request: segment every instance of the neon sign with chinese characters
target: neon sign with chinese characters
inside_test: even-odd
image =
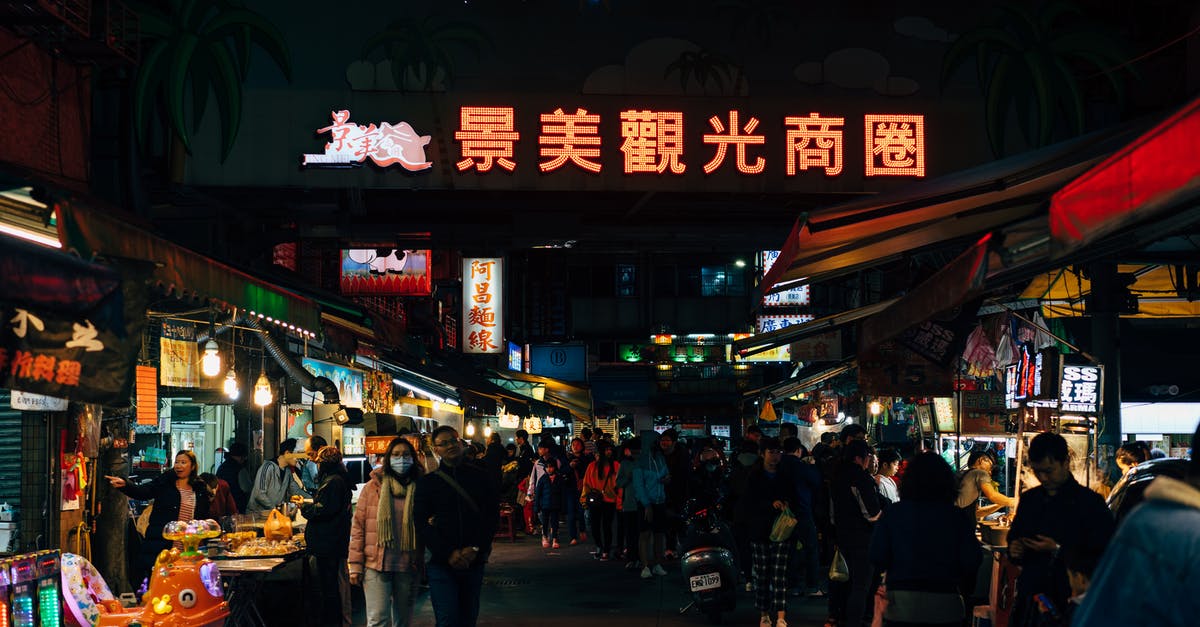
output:
[[[324,154],[302,154],[302,165],[307,167],[326,168],[356,167],[368,159],[378,167],[397,165],[409,171],[419,171],[428,169],[433,165],[425,156],[425,147],[430,141],[430,135],[418,135],[406,121],[393,125],[387,122],[365,126],[350,122],[350,110],[331,111],[332,124],[316,130],[316,133],[330,133],[330,141],[325,144]]]
[[[734,109],[707,119],[712,131],[702,135],[702,146],[689,156],[684,139],[686,124],[684,112],[628,109],[618,113],[619,135],[608,140],[620,147],[623,174],[685,175],[690,159],[706,159],[701,168],[706,176],[726,167],[746,176],[762,175],[773,160],[780,160],[788,177],[800,176],[812,170],[833,178],[843,173],[845,162],[845,119],[812,112],[782,118],[784,137],[776,146],[760,131],[762,120]],[[516,144],[522,140],[515,108],[460,106],[460,127],[453,135],[459,146],[458,171],[488,174],[496,166],[511,173],[517,169]],[[542,160],[536,165],[543,174],[571,167],[595,174],[602,173],[601,148],[605,140],[600,130],[602,115],[580,107],[570,114],[560,107],[539,116],[540,128],[535,140]],[[862,155],[866,176],[925,176],[925,127],[923,115],[897,114],[868,114],[863,116],[864,148]]]
[[[503,343],[502,258],[464,258],[462,267],[463,277],[463,338],[462,345],[464,353],[502,353],[506,348]]]

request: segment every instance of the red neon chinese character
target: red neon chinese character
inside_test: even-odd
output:
[[[56,358],[52,356],[41,355],[37,355],[34,359],[30,376],[34,379],[41,379],[51,382],[54,380],[55,372]]]
[[[348,123],[350,112],[347,110],[336,111],[331,113],[333,124],[317,130],[318,134],[326,132],[330,132],[332,140],[336,141],[336,145],[332,142],[326,143],[326,151],[332,148],[335,152],[342,150],[345,142],[352,130],[357,130],[359,127],[355,124]]]
[[[79,383],[81,375],[81,363],[77,361],[64,359],[58,362],[55,378],[55,382],[62,385],[77,386]]]
[[[499,347],[493,341],[493,332],[485,330],[474,331],[469,334],[468,343],[471,348],[480,349],[485,351],[489,350],[493,350]]]
[[[485,280],[490,281],[492,277],[492,270],[495,264],[495,261],[487,261],[473,260],[471,263],[471,277],[472,279],[478,276],[483,276]]]
[[[786,174],[793,177],[800,170],[823,167],[826,176],[835,176],[841,173],[843,168],[843,132],[844,118],[822,118],[816,113],[811,113],[808,117],[794,116],[785,117],[785,126],[790,127],[786,132],[787,152]]]
[[[759,123],[758,119],[751,116],[742,129],[746,135],[738,135],[738,111],[732,109],[729,113],[729,134],[724,136],[725,128],[723,122],[715,115],[709,121],[716,133],[703,135],[704,143],[718,145],[717,151],[712,160],[703,167],[705,174],[710,174],[723,164],[729,144],[736,144],[737,168],[743,174],[760,174],[765,168],[765,159],[759,155],[753,165],[746,164],[746,146],[750,144],[760,145],[765,144],[765,135],[751,135]]]
[[[515,112],[513,108],[475,107],[461,107],[460,112],[462,130],[455,132],[455,139],[461,142],[463,159],[457,163],[458,170],[463,171],[473,166],[481,173],[491,170],[493,162],[511,172],[516,164],[511,159],[514,154],[514,143],[519,140],[519,133],[515,131]]]
[[[541,172],[547,172],[558,169],[569,160],[584,170],[594,173],[601,172],[601,165],[588,159],[600,157],[600,140],[598,127],[601,117],[597,114],[588,114],[585,109],[578,108],[575,114],[565,114],[561,108],[557,108],[552,114],[541,114],[542,129],[538,144],[542,145],[539,156],[554,158],[539,165]]]
[[[924,123],[923,115],[885,115],[866,115],[864,119],[865,128],[866,176],[901,175],[925,177],[925,156]]]
[[[33,354],[29,352],[17,350],[12,357],[10,369],[12,376],[20,378],[30,378],[31,376],[34,361]]]
[[[663,173],[669,167],[673,174],[683,174],[687,166],[679,161],[683,150],[682,128],[683,124],[683,112],[661,112],[628,110],[621,112],[621,135],[624,140],[620,150],[624,153],[624,170],[625,174],[636,173]]]
[[[472,297],[473,301],[477,303],[484,304],[490,303],[492,299],[492,294],[488,291],[490,287],[490,283],[486,282],[483,282],[476,284],[476,292]]]
[[[473,306],[468,313],[468,324],[487,327],[495,327],[495,311],[490,307],[483,307]]]

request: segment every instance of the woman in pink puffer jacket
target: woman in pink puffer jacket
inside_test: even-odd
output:
[[[372,471],[370,481],[363,487],[352,519],[348,559],[350,580],[353,585],[363,585],[366,601],[368,627],[398,626],[407,627],[410,623],[419,582],[424,552],[416,533],[412,516],[413,492],[418,478],[422,472],[416,452],[410,443],[401,436],[390,442],[381,467]]]

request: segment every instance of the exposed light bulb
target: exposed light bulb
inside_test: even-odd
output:
[[[483,436],[486,438],[490,438],[492,434],[492,428],[489,423],[485,423],[483,431]]]
[[[469,438],[474,437],[475,433],[475,426],[473,422],[469,422],[466,427],[466,436]]]
[[[218,344],[213,339],[209,339],[205,344],[204,353],[201,360],[201,367],[204,375],[210,377],[214,377],[218,375],[221,369],[221,361]]]
[[[240,390],[235,371],[231,367],[225,379],[223,388],[224,392],[228,398],[235,400],[240,396]]]
[[[273,395],[271,390],[270,383],[263,371],[260,375],[256,382],[254,392],[254,403],[261,407],[265,407],[273,402]]]
[[[882,405],[877,401],[871,401],[869,405],[869,410],[872,416],[879,416],[882,410]]]

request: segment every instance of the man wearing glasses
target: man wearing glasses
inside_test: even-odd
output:
[[[432,449],[441,458],[437,470],[421,477],[416,486],[413,514],[418,533],[431,554],[427,569],[431,599],[438,627],[474,627],[478,616],[484,566],[491,551],[493,538],[498,524],[498,497],[484,470],[464,463],[465,455],[457,430],[448,426],[440,426],[431,435]]]

